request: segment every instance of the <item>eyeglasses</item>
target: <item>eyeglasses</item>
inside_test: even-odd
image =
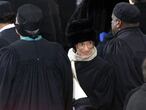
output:
[[[86,42],[81,42],[77,44],[77,48],[80,49],[84,49],[86,47],[90,49],[90,48],[94,47],[94,42],[92,41],[84,41]]]

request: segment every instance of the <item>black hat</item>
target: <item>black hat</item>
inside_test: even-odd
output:
[[[11,3],[7,1],[0,1],[0,22],[2,23],[14,21],[14,13],[12,9]]]
[[[67,26],[66,35],[68,38],[69,43],[72,47],[76,44],[80,42],[82,42],[90,40],[94,41],[95,43],[97,42],[96,39],[97,36],[95,30],[94,31],[92,23],[88,20],[86,19],[78,19],[80,20],[75,20],[68,24]]]
[[[117,3],[114,8],[113,10],[113,14],[118,18],[123,21],[129,23],[134,23],[139,22],[140,16],[140,10],[135,6],[129,3],[125,2],[119,2],[121,3]]]
[[[36,6],[32,4],[24,4],[26,5],[22,5],[20,8],[19,6],[16,17],[16,28],[19,33],[23,36],[29,36],[33,35],[31,36],[38,34],[40,30],[39,27],[40,29],[40,24],[42,20],[42,15],[43,17],[41,9]]]

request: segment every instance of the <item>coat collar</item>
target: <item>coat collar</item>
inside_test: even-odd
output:
[[[140,28],[138,27],[128,27],[124,28],[120,30],[116,33],[115,34],[114,36],[117,37],[125,33],[130,32],[140,31]]]

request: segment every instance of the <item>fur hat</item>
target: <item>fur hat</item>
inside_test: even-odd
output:
[[[73,47],[74,45],[80,42],[82,42],[90,40],[95,41],[93,42],[97,43],[96,36],[97,38],[97,35],[94,29],[93,30],[93,26],[92,24],[89,20],[85,19],[78,19],[80,20],[75,20],[71,22],[71,23],[67,25],[66,35],[68,39],[69,44]]]
[[[117,3],[114,8],[113,10],[113,14],[118,18],[123,21],[129,23],[134,23],[139,22],[140,16],[140,10],[135,6],[129,3],[125,2],[119,2],[121,3]]]
[[[36,6],[32,4],[24,4],[26,5],[22,5],[20,8],[19,6],[16,17],[16,28],[19,33],[23,36],[31,36],[31,35],[33,36],[38,34],[40,30],[39,27],[40,29],[40,25],[43,15],[41,9]]]

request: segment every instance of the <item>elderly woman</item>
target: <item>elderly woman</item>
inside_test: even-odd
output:
[[[97,51],[96,47],[95,47],[97,43],[96,37],[96,32],[93,30],[92,25],[89,21],[85,19],[81,19],[81,20],[74,21],[69,24],[68,24],[66,32],[67,37],[71,47],[68,52],[68,56],[71,62],[73,77],[73,106],[75,110],[110,110],[111,102],[112,102],[113,90],[113,80],[114,82],[113,75],[114,71],[111,65],[110,65],[105,61],[98,56],[97,55]]]

